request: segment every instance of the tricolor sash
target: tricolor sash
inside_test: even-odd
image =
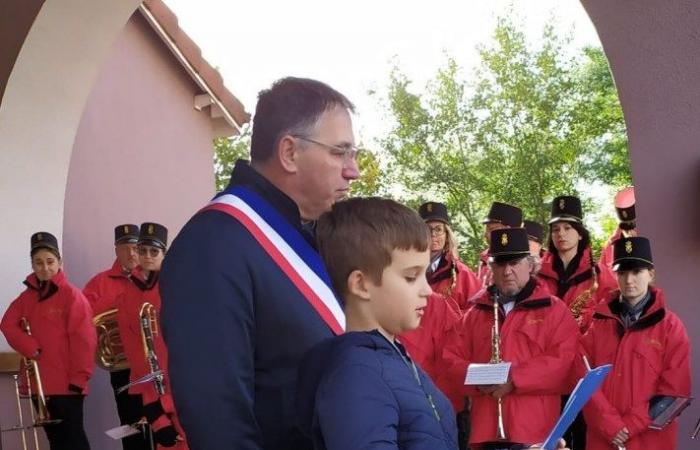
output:
[[[298,230],[282,217],[276,209],[254,192],[238,185],[212,200],[202,211],[215,210],[228,214],[244,226],[257,241],[336,335],[343,333],[345,328],[345,316],[342,308],[332,289],[330,280],[320,255],[304,238]]]

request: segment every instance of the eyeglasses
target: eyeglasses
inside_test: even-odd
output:
[[[358,154],[360,154],[363,150],[356,147],[352,145],[345,145],[341,146],[328,144],[317,141],[304,136],[298,135],[291,135],[295,138],[309,142],[318,145],[327,149],[332,155],[336,156],[341,157],[346,161],[353,161],[357,160]]]
[[[434,237],[438,237],[443,235],[446,233],[446,229],[444,225],[438,225],[434,226],[429,226],[430,234],[430,235]]]
[[[152,257],[156,257],[160,254],[161,250],[161,249],[153,247],[138,247],[138,253],[140,256],[144,256],[148,255]]]

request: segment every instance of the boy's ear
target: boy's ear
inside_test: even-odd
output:
[[[358,270],[353,270],[349,275],[347,281],[347,289],[348,293],[352,295],[360,298],[364,300],[370,300],[370,294],[367,285],[370,281],[366,275],[362,271]]]

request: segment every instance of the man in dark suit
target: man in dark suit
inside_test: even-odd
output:
[[[162,326],[169,353],[169,369],[175,401],[192,450],[235,449],[311,449],[311,445],[296,429],[295,392],[298,365],[305,352],[319,341],[343,332],[345,319],[315,246],[314,221],[334,203],[347,195],[351,181],[359,176],[351,118],[354,107],[346,97],[319,81],[286,77],[260,93],[253,124],[251,162],[237,161],[229,186],[189,221],[172,244],[161,273]]]

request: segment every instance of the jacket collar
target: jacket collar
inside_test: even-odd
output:
[[[665,296],[662,290],[654,287],[649,287],[651,296],[642,313],[638,320],[627,329],[630,330],[640,330],[648,328],[658,323],[665,317],[666,313]],[[620,317],[622,310],[622,306],[620,302],[620,290],[614,290],[607,295],[604,302],[598,305],[594,313],[594,318],[615,320],[622,324]]]
[[[35,274],[33,273],[27,276],[24,283],[28,288],[37,292],[39,296],[39,302],[47,299],[54,295],[59,289],[62,286],[67,282],[64,271],[60,269],[57,274],[45,283],[41,283]]]
[[[592,276],[591,259],[591,248],[587,247],[582,252],[578,252],[569,264],[565,270],[562,261],[558,253],[546,252],[542,260],[542,266],[539,274],[543,276],[569,284],[577,284]],[[576,283],[571,283],[576,280]]]
[[[159,271],[152,271],[146,276],[141,266],[137,266],[132,272],[130,278],[134,284],[138,289],[142,291],[146,291],[151,289],[155,286],[158,281],[159,277]]]
[[[119,262],[116,258],[112,266],[109,270],[107,274],[110,278],[129,278],[130,274],[130,271],[129,273],[125,273],[123,268]]]
[[[224,194],[236,187],[245,187],[252,190],[262,197],[276,209],[292,226],[296,228],[313,247],[316,248],[315,237],[314,235],[315,223],[302,225],[301,217],[297,204],[287,195],[279,189],[251,166],[248,161],[240,159],[235,164],[228,187],[223,192]]]
[[[429,284],[433,284],[445,279],[452,278],[452,270],[453,267],[456,272],[458,268],[455,263],[454,258],[449,252],[443,252],[440,258],[440,261],[435,271],[428,275]]]

